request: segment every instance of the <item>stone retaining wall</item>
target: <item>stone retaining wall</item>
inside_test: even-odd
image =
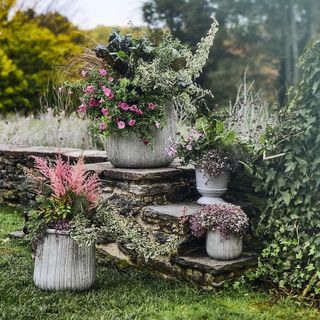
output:
[[[76,149],[37,147],[17,147],[5,145],[0,145],[0,203],[26,204],[34,195],[29,191],[25,181],[25,176],[23,171],[23,167],[32,168],[33,161],[30,157],[31,155],[48,157],[53,159],[59,154],[66,159],[75,160],[83,153],[86,163],[92,163],[103,162],[107,160],[106,153],[102,151],[90,150],[86,150],[84,151]]]

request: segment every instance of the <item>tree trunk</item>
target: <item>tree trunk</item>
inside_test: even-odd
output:
[[[296,22],[297,15],[296,10],[296,5],[294,0],[291,0],[290,3],[290,13],[289,11],[290,17],[290,29],[291,39],[292,59],[292,83],[295,84],[298,82],[298,61],[299,57],[298,44],[298,38]]]

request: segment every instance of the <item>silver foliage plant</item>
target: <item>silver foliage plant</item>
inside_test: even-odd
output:
[[[182,46],[177,50],[173,52],[168,49],[167,52],[164,47],[160,55],[154,59],[151,63],[142,61],[137,68],[135,79],[141,88],[147,90],[153,89],[168,93],[168,96],[172,96],[172,92],[176,92],[176,88],[183,85],[187,88],[174,97],[174,103],[180,123],[187,123],[193,118],[196,111],[196,106],[198,102],[208,95],[213,96],[211,91],[202,88],[194,82],[200,75],[208,59],[209,53],[213,43],[216,34],[218,30],[218,21],[214,19],[206,36],[198,43],[196,52],[193,54],[191,50],[186,46]],[[184,60],[186,64],[184,68],[179,69],[177,77],[177,71],[170,69],[164,67],[169,60],[168,55],[176,54],[178,59]],[[177,41],[169,34],[163,42],[168,43]],[[161,70],[165,70],[163,73]]]
[[[264,99],[261,90],[254,92],[254,82],[248,83],[247,78],[247,71],[244,72],[243,80],[238,89],[237,95],[234,102],[229,101],[229,105],[226,109],[227,119],[226,117],[225,125],[228,130],[232,130],[242,142],[251,144],[255,150],[259,149],[261,145],[261,137],[266,131],[267,127],[276,123],[276,119],[274,115],[270,113],[270,106],[268,101]]]

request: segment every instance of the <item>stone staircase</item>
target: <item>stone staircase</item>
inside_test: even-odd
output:
[[[186,279],[199,284],[204,287],[216,287],[221,285],[225,280],[234,278],[254,269],[257,263],[257,256],[251,249],[247,250],[245,241],[244,252],[240,258],[228,261],[221,261],[210,259],[206,254],[204,240],[195,239],[189,232],[187,225],[183,228],[175,228],[184,215],[190,215],[201,207],[195,201],[198,197],[195,186],[195,176],[193,167],[181,167],[177,162],[168,168],[146,169],[128,169],[114,168],[108,163],[95,163],[87,165],[88,170],[97,172],[103,183],[103,194],[105,201],[105,205],[111,205],[119,208],[119,213],[123,215],[133,214],[138,222],[151,232],[156,239],[160,241],[170,234],[178,234],[184,239],[175,256],[160,256],[154,259],[145,260],[137,257],[117,243],[101,243],[97,246],[98,258],[101,263],[111,263],[121,268],[134,267],[143,269],[166,278],[179,278]]]

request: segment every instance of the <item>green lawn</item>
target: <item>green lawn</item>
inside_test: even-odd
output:
[[[248,319],[257,320],[263,319],[310,320],[320,318],[320,313],[316,310],[306,306],[302,308],[287,298],[279,299],[266,292],[260,292],[255,289],[224,289],[217,292],[204,292],[190,285],[179,282],[166,282],[135,271],[127,272],[120,272],[110,268],[98,266],[98,274],[96,287],[88,292],[84,293],[72,293],[68,292],[58,293],[44,292],[35,288],[32,281],[32,269],[33,265],[30,246],[23,240],[12,240],[7,237],[8,232],[21,228],[22,222],[18,211],[11,208],[0,206],[0,320],[39,319],[96,319],[214,319],[238,319],[244,320]]]

